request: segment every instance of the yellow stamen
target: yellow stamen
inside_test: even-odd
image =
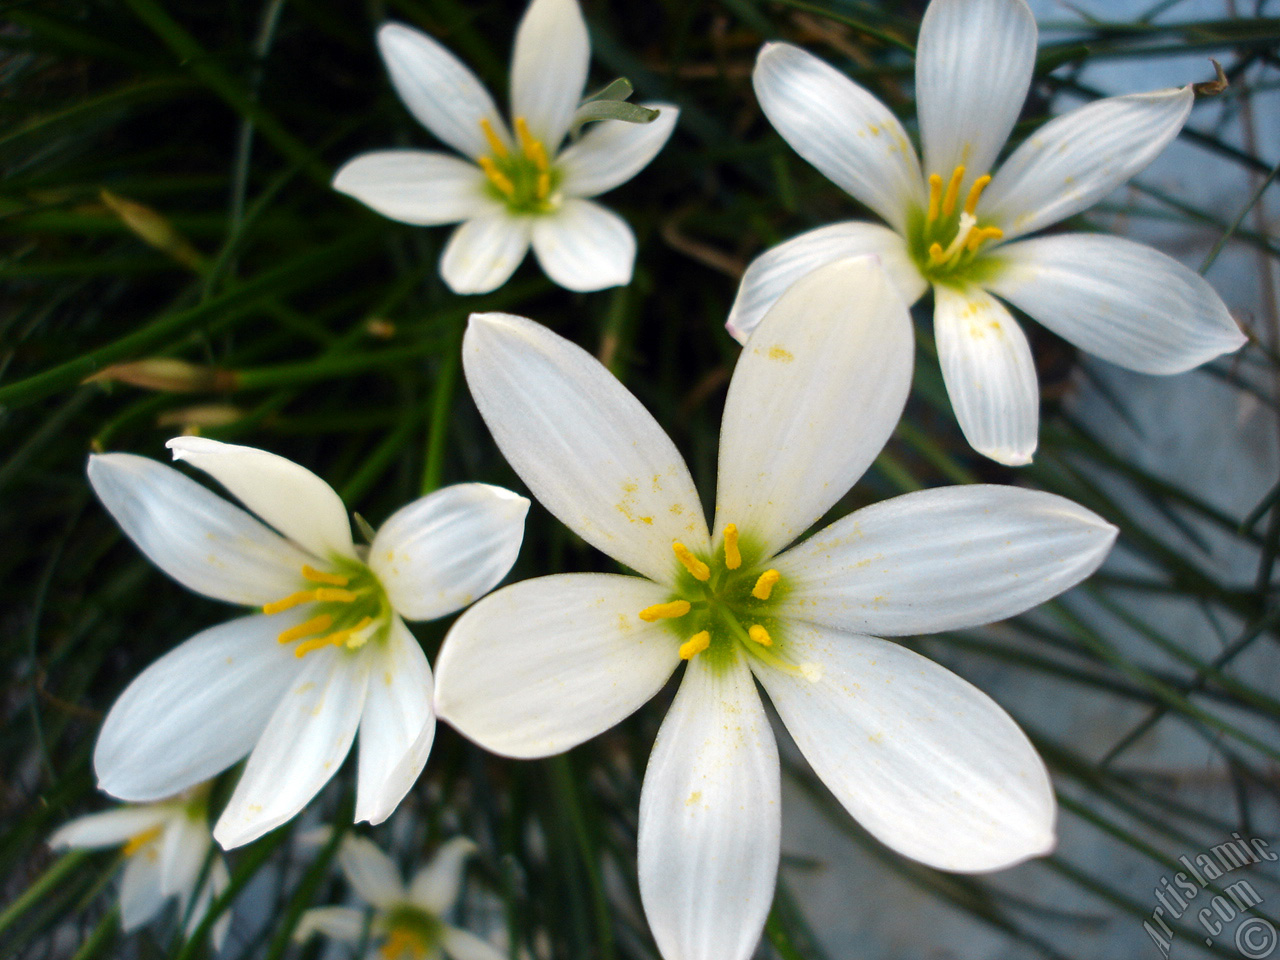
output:
[[[653,605],[639,612],[638,616],[644,622],[654,622],[660,619],[675,618],[682,617],[690,611],[691,605],[687,600],[677,600]]]
[[[310,582],[322,583],[345,588],[349,582],[350,578],[342,575],[320,571],[308,565],[302,565],[302,576]]]
[[[264,614],[271,615],[287,610],[305,603],[325,601],[334,602],[353,602],[359,595],[346,589],[322,587],[311,590],[297,592],[279,600],[265,604],[262,608]]]
[[[536,168],[543,173],[547,173],[550,167],[549,160],[545,147],[542,142],[535,139],[531,141],[527,148],[527,153],[534,163]]]
[[[482,130],[491,152],[495,157],[502,158],[508,156],[508,150],[506,146],[497,135],[489,119],[483,117],[479,122]]]
[[[961,165],[955,168],[943,199],[941,211],[943,216],[951,216],[955,209],[961,184],[966,171],[965,166]]]
[[[366,616],[354,626],[342,629],[326,635],[305,640],[295,649],[295,657],[302,658],[307,654],[328,645],[339,646],[347,642],[352,635],[362,630],[374,621],[372,617]]]
[[[539,142],[531,133],[526,120],[523,116],[517,116],[514,122],[518,141],[522,151],[528,156],[532,158],[537,146],[541,146]]]
[[[379,952],[385,960],[401,960],[407,954],[415,960],[425,957],[427,953],[425,946],[420,938],[415,932],[401,928],[395,928],[389,933],[387,940],[379,947]]]
[[[482,156],[476,159],[489,181],[501,192],[508,197],[514,197],[515,187],[511,180],[497,168],[493,160],[487,156]]]
[[[738,569],[741,565],[742,560],[739,548],[739,535],[735,524],[729,523],[723,530],[725,559],[726,567],[731,570]]]
[[[695,579],[706,582],[710,577],[710,570],[707,564],[695,557],[687,547],[678,541],[674,541],[672,545],[673,551],[680,562]]]
[[[930,264],[935,266],[941,264],[945,259],[944,251],[940,243],[934,242],[930,245],[929,252]]]
[[[539,200],[545,200],[549,197],[551,189],[551,180],[549,172],[543,171],[538,176],[536,186],[536,198]]]
[[[997,227],[990,226],[975,229],[970,235],[967,241],[966,247],[969,252],[976,252],[981,245],[988,239],[995,240],[1003,239],[1003,231]]]
[[[321,614],[305,622],[285,630],[278,635],[278,642],[284,644],[328,630],[332,626],[333,620],[332,616],[328,614]]]
[[[122,850],[124,857],[130,857],[159,836],[162,830],[162,825],[157,825],[130,837]]]
[[[687,641],[680,646],[679,651],[680,659],[689,660],[699,653],[707,649],[710,645],[710,635],[708,631],[704,630],[697,633]]]
[[[942,194],[942,179],[940,175],[935,173],[930,175],[929,180],[929,186],[930,194],[927,221],[930,224],[937,220],[939,213]]]
[[[991,175],[987,174],[978,178],[971,187],[964,208],[964,212],[973,215],[975,211],[982,193],[992,179]]]
[[[748,635],[752,641],[763,646],[772,646],[773,642],[768,632],[763,626],[757,624],[751,626],[748,630]]]
[[[752,596],[760,600],[768,600],[774,587],[781,579],[780,573],[775,569],[769,569],[762,573],[757,580],[752,590]]]

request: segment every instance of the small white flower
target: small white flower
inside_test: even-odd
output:
[[[511,73],[511,107],[514,137],[478,78],[435,39],[403,24],[385,23],[377,33],[380,50],[400,99],[425,127],[468,159],[445,153],[414,150],[378,151],[357,156],[338,171],[332,185],[387,217],[414,225],[434,225],[460,222],[441,258],[441,274],[451,289],[460,294],[485,293],[503,285],[523,259],[531,244],[543,271],[558,285],[576,291],[590,291],[629,283],[635,254],[635,237],[624,219],[588,199],[626,182],[647,165],[669,139],[679,111],[670,104],[646,103],[660,115],[648,124],[608,120],[595,122],[583,137],[561,149],[582,96],[590,53],[589,39],[577,0],[532,0],[517,30]]]
[[[995,292],[1080,349],[1129,369],[1155,374],[1180,373],[1240,346],[1245,340],[1221,299],[1201,276],[1146,245],[1105,235],[1067,234],[1010,242],[1085,210],[1146,167],[1180,131],[1195,99],[1190,86],[1099,100],[1056,119],[1029,137],[991,176],[992,165],[1015,123],[1030,85],[1037,43],[1035,18],[1023,0],[933,0],[922,21],[916,59],[916,84],[923,167],[897,118],[884,104],[826,63],[792,45],[768,44],[759,55],[753,80],[763,111],[788,144],[834,183],[882,217],[889,227],[858,221],[833,224],[800,235],[762,254],[748,267],[726,325],[743,342],[768,308],[794,280],[823,263],[849,256],[877,254],[909,304],[934,288],[934,327],[943,375],[960,427],[977,452],[1012,466],[1029,462],[1037,445],[1039,389],[1027,338]]]
[[[170,898],[177,900],[178,916],[187,918],[186,933],[189,937],[203,919],[213,898],[224,892],[230,880],[224,858],[215,854],[205,875],[205,865],[213,845],[207,819],[207,791],[199,789],[163,802],[125,807],[76,819],[57,830],[49,840],[50,847],[89,849],[122,846],[125,864],[120,891],[121,926],[127,933],[151,921]],[[211,938],[215,950],[221,947],[230,923],[230,912],[226,912],[211,926]]]
[[[416,874],[408,888],[402,882],[394,862],[368,839],[350,835],[344,838],[339,849],[339,863],[353,891],[374,908],[370,932],[381,942],[373,956],[385,960],[432,960],[442,951],[453,960],[504,960],[506,954],[474,935],[443,920],[457,900],[463,866],[475,847],[470,840],[458,837],[442,845],[433,859]],[[360,943],[364,936],[366,915],[364,910],[346,907],[314,908],[303,914],[293,938],[301,943],[317,932],[345,943]]]
[[[1011,717],[972,685],[901,645],[875,638],[968,627],[1014,615],[1072,586],[1095,569],[1112,544],[1116,529],[1065,498],[1021,489],[979,485],[921,491],[856,511],[790,549],[784,549],[835,504],[873,461],[898,421],[910,386],[913,345],[908,312],[882,270],[864,258],[821,267],[795,284],[762,320],[739,359],[727,395],[721,432],[715,522],[709,531],[689,471],[673,444],[640,403],[590,355],[533,321],[501,314],[473,315],[464,342],[464,366],[473,397],[501,450],[541,503],[581,537],[642,575],[570,574],[529,580],[501,589],[463,614],[447,635],[438,661],[437,712],[462,733],[499,754],[533,758],[563,751],[617,724],[655,694],[684,660],[688,665],[645,772],[639,819],[640,890],[649,921],[664,957],[742,960],[752,952],[771,903],[779,851],[779,767],[774,740],[754,680],[761,684],[816,773],[869,832],[900,852],[942,869],[985,872],[1046,852],[1054,842],[1055,801],[1045,767]]]
[[[88,473],[93,489],[127,535],[150,560],[185,587],[215,599],[259,608],[256,614],[204,630],[152,664],[119,697],[104,722],[93,756],[101,790],[125,800],[151,802],[210,778],[248,755],[247,765],[213,835],[225,849],[245,844],[296,815],[336,772],[360,732],[355,819],[378,823],[390,815],[422,770],[433,740],[432,675],[425,654],[402,620],[434,620],[468,605],[503,579],[518,554],[529,501],[506,490],[483,484],[460,484],[444,488],[403,507],[386,521],[368,548],[354,545],[344,505],[329,484],[294,462],[258,449],[184,436],[168,442],[174,456],[211,475],[261,518],[262,522],[170,467],[144,457],[118,453],[90,457]]]

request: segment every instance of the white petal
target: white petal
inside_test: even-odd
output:
[[[448,924],[442,924],[442,946],[446,955],[454,960],[507,960],[509,953],[499,950],[480,938],[466,931]]]
[[[1050,122],[1031,135],[1000,168],[983,197],[979,208],[982,222],[991,221],[1003,228],[1006,241],[1053,224],[1089,207],[1146,167],[1181,130],[1195,99],[1189,86],[1099,100],[1074,110]]]
[[[795,625],[789,629],[786,650],[791,659],[818,665],[822,676],[817,681],[761,665],[753,665],[790,734],[817,774],[857,821],[891,849],[937,868],[962,872],[979,872],[1000,869],[1048,852],[1054,845],[1055,798],[1044,764],[1015,722],[987,696],[955,674],[896,643]]]
[[[335,554],[351,558],[356,557],[346,510],[339,496],[324,480],[300,465],[283,457],[256,448],[224,443],[206,438],[183,436],[166,442],[176,460],[183,460],[212,476],[248,508],[284,535],[319,557],[327,558]]]
[[[601,574],[570,574],[536,578],[500,589],[472,607],[459,618],[446,637],[437,660],[436,712],[462,733],[492,752],[511,757],[540,757],[562,752],[612,727],[640,707],[662,687],[677,665],[680,639],[665,622],[645,623],[636,616],[644,608],[671,599],[669,590],[640,578]]]
[[[973,449],[1007,466],[1029,464],[1038,442],[1039,389],[1033,358],[1025,334],[1006,308],[981,288],[935,285],[935,335],[944,381],[960,427]]]
[[[510,143],[509,134],[490,96],[476,76],[449,51],[435,40],[420,31],[399,23],[386,23],[378,30],[378,46],[398,95],[416,119],[441,140],[466,155],[474,158],[489,153],[489,148],[480,124],[481,119],[488,119],[497,135],[506,143]]]
[[[477,294],[491,292],[507,281],[525,257],[530,243],[531,224],[529,218],[513,216],[503,209],[468,220],[455,229],[447,244],[440,261],[441,274],[447,285],[457,294]]]
[[[659,115],[650,123],[634,123],[615,120],[608,120],[590,123],[582,137],[565,149],[554,162],[561,175],[561,189],[570,196],[591,197],[610,190],[631,179],[651,161],[667,142],[678,119],[679,109],[672,104],[646,101],[642,106],[659,111]]]
[[[766,251],[750,263],[742,279],[726,325],[731,335],[743,344],[766,313],[783,293],[798,280],[817,268],[842,259],[869,255],[876,256],[905,303],[911,305],[924,294],[928,285],[908,253],[905,243],[896,232],[877,224],[856,221],[833,224],[803,233]]]
[[[150,921],[162,908],[167,898],[161,887],[158,854],[155,840],[128,858],[123,873],[120,894],[121,928],[127,933]]]
[[[367,562],[379,579],[395,612],[410,620],[438,619],[467,605],[492,589],[509,571],[518,554],[522,541],[529,500],[500,487],[475,482],[445,487],[398,510],[380,528],[372,544]]]
[[[226,850],[248,843],[295,816],[337,771],[351,747],[364,703],[371,659],[367,656],[331,647],[305,655],[302,672],[282,699],[249,758],[242,775],[215,828],[214,837]]]
[[[1037,31],[1034,16],[1023,0],[932,0],[922,20],[916,59],[916,91],[925,173],[938,175],[947,183],[958,165],[967,167],[961,197],[976,178],[989,173],[1022,108],[1029,89],[1037,48]]]
[[[162,824],[171,814],[169,807],[158,805],[148,805],[115,809],[78,818],[62,826],[47,840],[51,848],[87,848],[110,847],[126,843],[129,839]]]
[[[801,49],[785,43],[768,43],[761,49],[753,75],[754,88],[766,117],[797,153],[846,192],[884,218],[897,232],[904,232],[910,211],[923,203],[923,183],[917,156],[900,122],[883,103],[828,64]]]
[[[544,507],[592,545],[652,579],[672,583],[679,568],[670,545],[677,539],[695,551],[706,551],[709,541],[701,506],[686,465],[670,439],[644,407],[617,379],[587,352],[535,322],[508,314],[472,314],[463,342],[463,365],[472,396],[504,456]]]
[[[997,257],[1001,265],[990,281],[991,288],[1050,329],[1083,350],[1130,369],[1153,374],[1181,373],[1219,355],[1236,350],[1247,341],[1220,297],[1200,275],[1150,247],[1121,238],[1087,234],[1067,234],[1028,240],[999,248]]]
[[[251,750],[301,666],[291,649],[277,642],[278,633],[305,618],[301,609],[272,617],[256,616],[231,621],[200,632],[152,664],[130,684],[108,712],[95,747],[94,764],[100,789],[113,796],[140,801],[161,800],[210,778],[239,760]]]
[[[429,862],[414,877],[408,896],[412,902],[433,915],[441,916],[451,909],[456,901],[466,860],[477,850],[475,843],[464,837],[455,837],[441,846]]]
[[[96,495],[132,542],[160,569],[192,591],[228,602],[256,606],[272,601],[298,589],[301,567],[310,557],[245,512],[169,466],[150,459],[129,454],[113,453],[89,457],[88,476]]]
[[[363,939],[365,927],[365,912],[354,908],[336,906],[307,909],[302,915],[292,937],[295,942],[304,942],[317,932],[329,938],[348,943],[358,943]]]
[[[878,454],[900,419],[910,385],[914,349],[913,332],[908,311],[887,277],[872,258],[840,261],[808,274],[785,293],[757,327],[740,356],[727,395],[721,433],[716,519],[716,535],[733,522],[760,553],[743,561],[748,564],[769,557],[801,534],[846,492]]]
[[[542,269],[555,283],[569,290],[585,292],[626,285],[631,279],[636,247],[634,235],[625,220],[611,211],[591,201],[570,197],[565,199],[555,213],[534,219],[532,238],[533,248]]]
[[[576,0],[532,0],[517,30],[511,70],[511,101],[513,117],[524,117],[533,136],[542,142],[550,156],[554,156],[571,122],[582,96],[587,74],[590,48],[586,26]]]
[[[747,666],[737,654],[713,666],[704,655],[692,659],[671,708],[660,729],[644,778],[639,813],[638,862],[641,896],[648,922],[663,956],[683,960],[745,960],[753,953],[772,901],[780,847],[779,763],[773,735]]]
[[[214,898],[222,895],[229,885],[230,878],[227,866],[221,856],[215,856],[210,865],[207,880],[201,887],[189,912],[185,933],[188,938],[192,936],[208,912]],[[214,921],[210,930],[210,940],[215,952],[221,949],[230,927],[231,912],[228,908]]]
[[[191,898],[194,893],[212,843],[207,823],[193,818],[180,809],[167,822],[160,841],[160,859],[161,887],[164,894],[178,898],[179,914],[184,914]]]
[[[339,864],[349,884],[358,896],[375,907],[384,909],[404,899],[405,893],[398,868],[389,857],[369,839],[355,835],[348,835],[343,839],[338,852]]]
[[[384,216],[401,222],[418,225],[434,225],[452,223],[480,215],[495,206],[495,201],[485,193],[486,178],[479,167],[448,154],[413,150],[387,150],[363,154],[345,163],[335,175],[332,184],[334,189],[358,200]]]
[[[432,674],[425,655],[417,640],[398,617],[393,617],[390,632],[383,646],[367,652],[372,661],[368,691],[359,730],[358,781],[355,820],[381,823],[391,814],[417,779],[426,761],[432,745],[435,723],[432,707]]]
[[[837,521],[774,561],[789,589],[776,607],[779,614],[863,634],[912,635],[974,626],[1011,617],[1061,593],[1088,577],[1105,558],[1116,536],[1116,528],[1071,501],[1052,494],[1008,486],[969,485],[912,492],[859,510]]]

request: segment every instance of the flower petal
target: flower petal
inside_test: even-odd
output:
[[[159,866],[144,849],[127,859],[121,882],[120,897],[121,928],[126,934],[149,922],[161,910],[167,897],[161,887]]]
[[[432,675],[426,656],[417,640],[398,617],[393,617],[389,635],[382,648],[368,651],[372,660],[369,687],[359,728],[358,780],[355,820],[380,824],[392,813],[420,775],[432,745],[435,723],[432,707]]]
[[[414,150],[386,150],[359,155],[343,165],[335,175],[332,184],[334,189],[358,200],[384,216],[402,222],[417,225],[433,225],[453,223],[480,215],[495,207],[495,203],[485,192],[486,179],[480,167],[448,154]]]
[[[897,233],[879,224],[855,221],[833,224],[803,233],[766,251],[750,263],[742,279],[726,325],[731,335],[741,343],[745,342],[767,312],[783,293],[798,280],[817,268],[842,259],[871,255],[877,257],[905,303],[912,304],[924,294],[928,285],[909,255],[905,243]]]
[[[462,344],[464,368],[473,399],[505,457],[538,500],[554,515],[595,547],[652,579],[672,583],[679,568],[671,549],[672,540],[682,541],[693,551],[706,551],[709,541],[701,506],[686,465],[669,438],[639,401],[590,354],[539,324],[510,314],[473,314]]]
[[[1055,799],[1046,769],[1022,730],[994,701],[955,674],[896,643],[796,624],[788,633],[786,652],[792,659],[818,665],[822,676],[815,680],[759,664],[752,665],[793,739],[816,773],[857,821],[886,845],[904,855],[943,870],[978,872],[1000,869],[1048,852],[1054,846]]]
[[[234,792],[214,829],[214,837],[226,850],[248,843],[295,816],[336,772],[350,749],[359,722],[367,690],[371,657],[330,647],[307,655],[301,672],[272,715],[249,759]]]
[[[930,633],[985,624],[1019,614],[1081,582],[1101,564],[1116,537],[1116,528],[1085,508],[1053,494],[1007,486],[967,485],[912,492],[853,512],[774,560],[788,589],[776,606],[777,614],[853,632],[893,636]]]
[[[292,937],[295,942],[304,942],[317,932],[329,938],[348,943],[358,943],[364,938],[365,924],[365,912],[356,908],[333,906],[308,909],[302,915]]]
[[[378,45],[392,82],[400,98],[419,122],[441,140],[471,158],[487,155],[490,149],[479,121],[487,118],[498,137],[510,145],[510,137],[491,97],[472,71],[436,40],[418,30],[400,23],[386,23],[378,31]]]
[[[662,687],[677,665],[679,640],[665,623],[645,623],[638,618],[639,611],[670,598],[668,589],[640,578],[603,574],[567,574],[524,581],[498,590],[467,610],[448,632],[437,661],[436,711],[440,717],[491,752],[518,758],[539,757],[562,752],[612,727],[636,710]]]
[[[440,489],[401,508],[381,526],[371,545],[368,564],[380,581],[395,612],[410,620],[434,620],[464,607],[493,588],[508,573],[520,550],[529,501],[503,488],[479,483],[464,483]]]
[[[659,111],[659,115],[650,123],[635,123],[613,120],[594,122],[588,126],[583,136],[564,150],[556,159],[555,165],[562,175],[561,189],[570,196],[591,197],[610,190],[631,179],[641,170],[648,165],[669,139],[678,119],[679,109],[670,103],[646,102],[641,106]]]
[[[554,156],[570,125],[583,93],[590,55],[590,45],[585,22],[576,0],[533,0],[528,7],[517,30],[511,70],[511,101],[513,117],[524,117],[533,136],[542,142],[549,155]]]
[[[1003,228],[1006,241],[1041,229],[1086,209],[1146,167],[1180,131],[1192,107],[1194,95],[1190,86],[1097,100],[1058,117],[1035,132],[1003,163],[981,201],[982,221],[992,221]]]
[[[125,533],[153,564],[190,590],[225,602],[258,606],[297,590],[301,566],[311,558],[247,513],[171,467],[148,458],[121,453],[90,456],[87,474],[95,493]]]
[[[347,881],[358,896],[376,908],[385,909],[396,903],[404,900],[405,892],[398,868],[390,858],[369,839],[355,835],[348,835],[342,840],[338,853],[339,864]]]
[[[454,960],[506,960],[509,954],[498,949],[471,933],[446,923],[442,924],[441,945],[446,955]]]
[[[170,808],[162,805],[146,805],[125,807],[85,816],[73,820],[59,828],[48,840],[48,845],[53,848],[92,848],[116,846],[125,843],[133,837],[162,824],[171,814]]]
[[[131,683],[113,705],[104,722],[93,754],[99,789],[113,796],[136,801],[164,799],[214,776],[245,756],[261,736],[268,720],[302,666],[290,649],[277,642],[278,633],[306,617],[299,609],[271,617],[259,615],[235,620],[202,631],[150,665]]]
[[[923,182],[917,156],[900,122],[882,102],[824,61],[789,43],[768,43],[761,49],[753,75],[753,84],[763,112],[775,128],[797,153],[843,190],[885,219],[898,233],[904,233],[910,209],[923,205]]]
[[[721,432],[715,529],[717,535],[732,521],[760,553],[743,559],[747,564],[767,558],[800,535],[850,488],[880,451],[900,419],[910,385],[914,347],[910,315],[885,273],[871,257],[837,262],[808,274],[783,294],[752,335],[739,359],[728,390]]]
[[[486,293],[498,288],[509,279],[524,258],[530,244],[531,224],[529,218],[514,216],[502,209],[466,221],[454,230],[441,257],[440,268],[442,277],[453,292],[460,294],[475,294]]]
[[[1035,366],[1025,334],[1007,309],[984,290],[971,286],[960,288],[935,284],[935,335],[944,381],[959,424],[970,445],[981,454],[1006,465],[1024,465],[1030,462],[1038,441],[1039,389]]]
[[[466,861],[477,849],[475,843],[464,837],[456,837],[441,845],[431,860],[414,876],[409,893],[409,899],[416,905],[436,916],[446,915],[456,902]]]
[[[183,436],[166,442],[176,460],[184,460],[213,477],[254,513],[287,537],[319,557],[327,558],[335,554],[350,558],[356,557],[345,507],[336,492],[318,476],[293,461],[257,448],[224,443],[203,437]]]
[[[772,731],[746,664],[737,655],[712,665],[704,655],[691,660],[675,699],[659,731],[644,778],[639,813],[638,862],[641,897],[648,921],[662,956],[692,960],[745,960],[753,953],[772,901],[780,848],[780,804],[779,763]]]
[[[168,820],[160,840],[160,856],[159,860],[161,889],[164,893],[177,899],[180,915],[185,914],[190,900],[195,891],[212,843],[207,823],[203,818],[197,820],[178,809]]]
[[[1037,29],[1034,17],[1024,0],[932,0],[922,20],[916,56],[916,97],[926,175],[937,174],[947,183],[957,165],[967,167],[960,195],[979,177],[990,172],[1021,111],[1029,89],[1037,50]]]
[[[1079,348],[1129,369],[1152,374],[1182,373],[1216,356],[1236,350],[1247,341],[1220,297],[1199,274],[1146,245],[1115,237],[1086,234],[1067,234],[1028,240],[998,248],[1000,267],[990,282],[991,289]]]
[[[628,284],[631,279],[636,247],[635,237],[626,221],[611,211],[591,201],[568,197],[563,202],[557,212],[534,219],[532,241],[535,254],[544,272],[557,284],[569,290],[585,292]]]

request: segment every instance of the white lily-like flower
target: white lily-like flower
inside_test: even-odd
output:
[[[511,72],[511,106],[514,136],[478,78],[438,41],[406,25],[391,22],[380,27],[377,43],[399,97],[420,123],[467,159],[446,153],[404,149],[366,153],[346,163],[335,176],[333,186],[391,219],[420,226],[461,222],[446,246],[440,265],[442,277],[456,294],[486,293],[506,283],[531,246],[543,270],[556,284],[574,291],[591,291],[629,283],[637,244],[625,220],[590,199],[633,178],[668,141],[679,112],[672,104],[645,103],[660,114],[650,124],[608,120],[595,122],[584,136],[562,148],[583,94],[590,54],[588,34],[577,0],[532,0],[517,30]]]
[[[441,489],[400,509],[387,520],[368,547],[354,545],[343,501],[327,483],[298,464],[265,451],[189,436],[168,441],[173,455],[212,476],[262,520],[228,502],[173,468],[144,457],[120,453],[91,456],[88,473],[95,492],[129,538],[163,571],[189,589],[215,599],[258,608],[258,613],[204,630],[156,661],[134,680],[110,709],[93,757],[101,790],[129,801],[154,801],[210,778],[249,755],[244,771],[213,832],[224,849],[245,844],[295,816],[338,770],[360,730],[355,819],[378,823],[388,817],[418,777],[429,753],[435,729],[431,666],[403,620],[431,620],[459,610],[491,589],[507,574],[519,551],[528,501],[506,490],[483,484],[460,484]]]
[[[753,82],[765,116],[798,154],[888,223],[842,222],[804,233],[763,253],[746,270],[727,327],[743,342],[770,306],[795,279],[831,260],[862,254],[878,254],[908,304],[933,287],[935,336],[945,382],[960,426],[975,450],[1012,466],[1029,462],[1037,445],[1040,389],[1026,336],[997,294],[1082,350],[1129,369],[1152,374],[1177,374],[1239,347],[1245,340],[1221,299],[1201,276],[1148,246],[1115,237],[1080,233],[1018,239],[1084,210],[1145,168],[1181,130],[1194,100],[1191,86],[1103,99],[1067,113],[1034,132],[992,175],[991,171],[1027,96],[1036,55],[1037,25],[1024,0],[933,0],[922,21],[916,59],[916,87],[923,165],[890,108],[832,67],[791,44],[768,44],[760,51]]]
[[[784,550],[840,499],[876,456],[900,418],[911,379],[913,342],[908,311],[882,270],[864,258],[826,266],[803,278],[778,300],[746,345],[729,386],[721,430],[715,523],[709,531],[689,471],[673,444],[640,403],[590,355],[533,321],[501,314],[473,315],[464,342],[464,367],[474,400],[505,456],[540,501],[578,535],[642,575],[567,574],[524,581],[497,591],[458,618],[437,659],[436,711],[465,735],[499,754],[533,758],[563,751],[613,726],[654,695],[683,660],[688,665],[645,772],[639,816],[639,888],[659,948],[669,960],[740,960],[752,953],[771,902],[779,853],[779,762],[754,675],[818,775],[865,828],[897,851],[946,870],[989,871],[1047,851],[1054,842],[1055,800],[1044,765],[1011,717],[970,684],[903,646],[876,638],[959,628],[1009,617],[1067,589],[1098,567],[1116,531],[1092,513],[1058,496],[1008,487],[977,485],[912,493],[858,511]]]
[[[120,912],[122,929],[127,933],[153,920],[169,899],[176,899],[179,917],[186,917],[186,933],[189,937],[203,920],[214,897],[223,893],[230,879],[223,857],[215,854],[206,871],[212,844],[207,811],[207,789],[197,788],[184,795],[156,803],[128,806],[78,818],[58,829],[49,840],[50,847],[88,849],[122,846],[125,862],[120,890]],[[211,927],[211,939],[215,950],[221,947],[230,923],[230,912],[224,913]]]
[[[469,839],[458,837],[442,845],[430,862],[419,870],[406,888],[394,862],[372,842],[360,836],[345,836],[338,851],[340,867],[355,893],[374,908],[370,931],[379,942],[368,960],[435,960],[442,952],[453,960],[504,960],[506,953],[444,919],[457,900],[463,866],[476,847]],[[317,932],[345,943],[361,943],[366,929],[366,911],[350,907],[322,907],[304,912],[293,938],[301,943]]]

